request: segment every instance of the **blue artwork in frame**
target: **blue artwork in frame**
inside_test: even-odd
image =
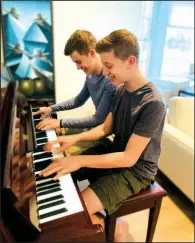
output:
[[[1,1],[2,21],[3,22],[2,29],[3,33],[4,53],[5,67],[6,71],[2,72],[8,77],[2,77],[5,79],[10,79],[19,82],[19,90],[29,99],[42,99],[46,98],[51,99],[55,99],[54,84],[54,75],[53,52],[52,25],[52,1]]]

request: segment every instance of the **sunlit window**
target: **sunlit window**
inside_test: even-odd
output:
[[[189,70],[190,64],[194,62],[194,26],[193,28],[194,22],[194,10],[193,6],[173,5],[171,11],[170,19],[169,23],[167,27],[165,42],[164,47],[164,52],[162,65],[161,72],[161,76],[168,75],[181,75],[188,74]]]
[[[179,5],[181,6],[173,6],[172,9],[170,20],[170,25],[180,26],[187,27],[194,27],[194,8],[191,6]]]
[[[139,42],[140,50],[139,66],[142,73],[146,75],[146,71],[147,71],[150,49],[151,48],[150,41],[150,34],[151,22],[153,10],[153,1],[142,1],[141,22],[141,33]]]

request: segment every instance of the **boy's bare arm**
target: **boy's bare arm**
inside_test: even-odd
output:
[[[46,151],[50,151],[53,149],[53,145],[57,143],[58,143],[62,146],[60,147],[55,149],[55,153],[60,153],[64,151],[73,145],[79,142],[84,141],[84,142],[91,141],[95,141],[107,136],[111,134],[112,132],[112,113],[110,112],[106,119],[104,123],[94,128],[89,131],[78,134],[68,135],[63,136],[59,136],[56,140],[50,142],[45,145],[44,148]]]
[[[132,134],[127,144],[125,151],[121,152],[110,153],[108,154],[89,156],[91,155],[81,156],[77,156],[77,159],[80,160],[81,167],[102,168],[113,168],[130,167],[134,165],[137,161],[148,144],[150,142],[151,138],[149,138],[141,136],[134,134]]]
[[[40,175],[47,176],[56,173],[58,174],[53,178],[56,179],[65,174],[70,173],[79,169],[83,167],[94,168],[119,168],[130,167],[134,165],[137,161],[144,150],[150,141],[151,138],[140,136],[133,133],[131,137],[130,137],[127,145],[125,151],[106,154],[100,155],[88,155],[70,156],[63,158],[57,159],[47,167],[47,168],[40,172]]]

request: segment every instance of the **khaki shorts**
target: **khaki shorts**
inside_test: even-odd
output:
[[[104,144],[105,139],[100,139],[102,140],[94,141],[84,142],[80,142],[72,146],[65,151],[66,155],[69,156],[69,155],[73,156],[82,154],[84,151],[90,148],[97,146],[101,144]],[[58,128],[60,129],[56,129],[57,134],[60,135],[71,135],[80,133],[85,132],[91,130],[87,128],[86,129],[70,128]]]
[[[105,209],[109,215],[115,212],[120,206],[123,201],[129,197],[139,192],[144,189],[149,185],[150,185],[151,181],[140,177],[132,173],[130,168],[126,168],[102,169],[86,168],[82,168],[77,171],[72,173],[73,179],[81,181],[87,179],[89,180],[90,184],[89,186],[95,193],[104,206]],[[83,154],[100,154],[105,153],[110,151],[104,146],[100,146],[86,150]]]

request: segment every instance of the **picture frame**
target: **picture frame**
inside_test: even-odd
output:
[[[1,75],[4,80],[18,82],[19,91],[23,94],[30,100],[47,100],[55,104],[55,86],[53,40],[53,19],[52,2],[51,0],[37,1],[7,1],[1,0],[1,7],[2,30],[3,38],[4,62],[4,68]]]

